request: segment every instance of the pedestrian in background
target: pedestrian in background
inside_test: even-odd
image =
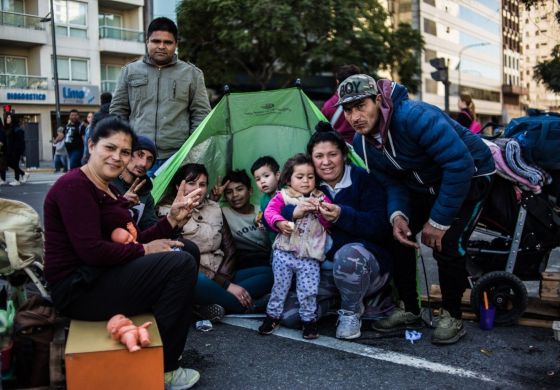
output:
[[[464,93],[459,96],[458,102],[458,107],[460,111],[458,115],[457,120],[463,127],[469,128],[472,122],[476,118],[475,106],[470,95]]]
[[[95,112],[88,128],[84,137],[84,156],[81,158],[85,165],[89,157],[88,141],[91,137],[95,129],[96,124],[100,121],[106,117],[110,115],[109,112],[110,105],[112,98],[112,94],[109,92],[103,92],[100,97],[101,105],[99,111]]]
[[[330,122],[336,132],[340,134],[346,142],[351,144],[354,136],[355,132],[351,125],[346,120],[343,114],[343,110],[341,106],[336,106],[338,99],[338,94],[336,90],[332,97],[327,100],[322,107],[321,111]],[[352,64],[347,65],[342,65],[337,71],[335,75],[337,87],[342,82],[352,75],[362,73],[359,67]]]
[[[65,144],[68,155],[68,169],[72,169],[81,166],[81,161],[83,150],[83,136],[82,127],[79,121],[79,114],[76,109],[72,109],[70,113],[69,120],[64,128],[64,132],[61,134],[57,134],[57,138],[54,140],[57,142],[63,139]]]
[[[19,120],[11,114],[7,114],[5,118],[5,127],[7,143],[7,161],[8,167],[14,170],[15,179],[9,183],[12,186],[18,186],[27,181],[30,175],[22,170],[19,165],[21,159],[25,151],[25,135],[24,131],[20,126]]]
[[[3,122],[1,117],[0,120],[0,185],[8,184],[6,182],[7,160],[7,156],[6,152],[7,148],[7,141]]]
[[[64,129],[61,125],[57,130],[57,136],[53,141],[53,145],[55,149],[54,160],[54,164],[55,172],[59,172],[62,170],[64,173],[68,171],[68,155],[65,144],[64,139]],[[59,141],[55,140],[59,139]]]
[[[137,133],[153,140],[157,147],[158,159],[149,173],[150,177],[170,157],[179,149],[210,111],[210,106],[202,71],[192,64],[178,59],[176,54],[177,42],[177,27],[173,21],[164,17],[154,19],[150,24],[146,36],[147,55],[141,59],[126,65],[122,68],[115,93],[110,108],[110,113],[119,115],[128,120]]]
[[[83,165],[87,162],[88,154],[88,148],[87,141],[90,136],[90,132],[94,115],[94,113],[90,111],[87,115],[86,119],[87,120],[82,123],[82,128],[81,130],[83,134],[83,150],[82,154],[81,163]]]

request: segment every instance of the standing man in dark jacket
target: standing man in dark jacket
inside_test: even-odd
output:
[[[79,120],[79,112],[75,109],[71,109],[69,117],[69,121],[65,127],[63,135],[65,144],[68,154],[68,168],[71,169],[76,168],[81,166],[81,160],[83,152],[83,140],[85,128],[83,128]],[[58,136],[56,140],[57,143],[59,141]]]
[[[202,71],[192,64],[178,59],[175,53],[177,45],[177,28],[174,22],[167,18],[161,17],[153,20],[148,27],[146,44],[147,52],[143,59],[125,65],[122,69],[110,109],[111,114],[116,114],[128,119],[137,134],[145,136],[153,140],[157,147],[159,159],[155,163],[151,171],[156,170],[183,145],[185,141],[198,126],[210,111],[210,107]]]
[[[351,76],[339,85],[339,105],[343,106],[345,117],[357,133],[353,143],[354,148],[364,160],[372,175],[379,179],[387,191],[389,220],[393,227],[393,236],[397,241],[394,259],[394,279],[405,308],[396,310],[387,318],[373,323],[373,329],[382,332],[392,332],[415,324],[420,320],[416,281],[416,249],[420,248],[415,238],[420,231],[422,243],[432,248],[438,267],[442,298],[442,310],[431,340],[436,344],[449,344],[457,342],[466,333],[461,318],[461,298],[467,286],[466,255],[465,246],[480,214],[483,203],[489,192],[495,167],[490,151],[480,138],[450,118],[437,107],[423,102],[409,100],[406,88],[389,80],[376,80],[364,74]]]
[[[155,210],[155,203],[151,194],[152,186],[152,181],[146,174],[153,164],[157,157],[157,151],[154,143],[148,138],[144,136],[138,136],[137,142],[133,146],[133,152],[132,157],[121,175],[111,183],[132,203],[131,211],[135,222],[141,231],[153,225],[159,220]]]

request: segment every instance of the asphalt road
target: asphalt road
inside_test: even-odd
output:
[[[191,329],[182,364],[200,370],[202,377],[196,389],[251,389],[264,388],[277,389],[372,388],[409,389],[443,388],[449,389],[560,389],[560,344],[554,340],[552,330],[517,326],[496,328],[491,331],[481,331],[475,322],[465,322],[469,334],[457,344],[440,348],[428,342],[432,330],[425,328],[420,330],[423,334],[422,339],[413,345],[401,336],[380,339],[363,324],[363,337],[353,342],[334,339],[336,317],[330,317],[320,323],[320,338],[312,342],[303,341],[298,330],[280,329],[272,336],[263,337],[255,333],[260,321],[243,318],[226,318],[223,324],[214,324],[214,330],[204,333]],[[42,215],[42,204],[47,191],[57,177],[49,173],[35,173],[28,184],[17,187],[0,186],[0,197],[22,200],[31,205]],[[437,273],[429,252],[425,251],[430,283],[437,283]]]

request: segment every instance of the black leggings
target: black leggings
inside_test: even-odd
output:
[[[19,167],[19,162],[21,158],[21,155],[17,157],[9,158],[8,161],[8,167],[14,170],[15,180],[19,181],[20,176],[22,176],[26,173]]]
[[[101,271],[97,268],[89,274],[93,280],[87,280],[88,272],[86,266],[63,281],[51,287],[53,301],[62,314],[74,319],[89,321],[106,321],[115,314],[130,316],[148,312],[153,313],[162,338],[164,351],[164,368],[166,372],[173,371],[179,367],[179,359],[184,349],[191,320],[192,307],[198,272],[198,264],[194,254],[183,251],[151,254],[141,257],[126,264],[112,267]]]

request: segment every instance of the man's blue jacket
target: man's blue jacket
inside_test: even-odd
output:
[[[447,227],[451,225],[466,197],[473,177],[488,175],[495,171],[494,161],[489,149],[478,136],[473,134],[435,106],[424,102],[409,100],[406,88],[388,80],[378,80],[378,87],[382,97],[381,111],[375,132],[379,134],[377,140],[357,133],[353,141],[354,149],[366,163],[371,173],[380,181],[387,191],[388,205],[387,210],[390,221],[397,211],[410,217],[410,200],[414,193],[429,193],[437,196],[430,214],[430,219],[437,224]]]

